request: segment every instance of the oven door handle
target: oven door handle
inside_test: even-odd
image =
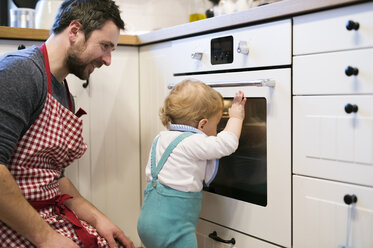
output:
[[[257,79],[259,80],[245,81],[234,81],[214,82],[206,82],[205,84],[210,86],[211,87],[244,87],[248,86],[267,87],[275,87],[275,81],[271,79]],[[169,84],[168,87],[168,89],[172,89],[177,84]]]

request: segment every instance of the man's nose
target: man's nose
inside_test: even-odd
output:
[[[102,57],[103,63],[107,66],[109,66],[111,63],[111,52],[109,52]]]

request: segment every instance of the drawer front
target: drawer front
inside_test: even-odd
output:
[[[184,39],[176,40],[172,42],[172,51],[173,61],[178,61],[173,65],[175,73],[195,72],[230,69],[244,68],[261,67],[279,65],[291,65],[291,20],[283,20],[281,21],[242,28]],[[233,36],[233,62],[225,64],[211,64],[211,40],[217,38],[228,37]],[[237,52],[238,47],[243,48],[244,43],[248,49],[248,54],[240,53]],[[200,59],[193,59],[191,55],[198,52],[202,57]]]
[[[373,107],[373,96],[367,96],[362,95],[358,96],[293,96],[293,173],[331,179],[364,185],[373,186]],[[346,113],[345,108],[346,104],[350,104],[348,110],[354,110],[354,104],[357,108],[357,113]]]
[[[345,7],[296,17],[294,19],[293,33],[294,37],[294,54],[296,55],[323,52],[357,48],[372,47],[373,45],[373,17],[373,2]],[[356,30],[349,30],[345,27],[349,21],[352,21],[359,24],[359,28]]]
[[[198,248],[246,248],[250,247],[261,248],[280,248],[274,245],[252,237],[243,234],[218,225],[216,225],[210,222],[200,219],[197,225],[197,230],[196,235],[197,233]],[[210,234],[216,232],[217,236],[225,240],[229,240],[234,239],[235,243],[234,245],[220,242],[214,240],[209,237],[209,233]]]
[[[293,59],[293,93],[296,95],[331,94],[344,94],[367,93],[373,93],[373,65],[372,61],[373,55],[373,49],[359,49],[357,50],[353,50],[340,52],[316,54],[312,55],[296,56]]]
[[[346,247],[349,210],[351,211],[350,234],[348,247],[359,247],[364,248],[373,247],[372,225],[373,223],[373,188],[346,184],[298,176],[293,176],[293,183],[293,248],[315,248]],[[344,201],[345,195],[356,195],[357,201],[355,205],[347,205]]]

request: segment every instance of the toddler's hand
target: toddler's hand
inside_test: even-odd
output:
[[[229,117],[232,118],[237,118],[243,120],[245,117],[245,109],[246,97],[245,99],[244,94],[242,91],[238,91],[235,95],[235,96],[232,102],[232,106],[229,109]]]

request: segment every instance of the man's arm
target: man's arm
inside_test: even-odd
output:
[[[56,232],[43,220],[39,214],[28,202],[24,197],[16,182],[6,166],[0,163],[0,220],[5,223],[14,230],[25,237],[31,242],[38,247],[78,247],[74,242],[64,237]]]
[[[74,211],[78,218],[85,221],[94,227],[101,236],[106,239],[108,243],[111,248],[118,247],[115,240],[117,240],[127,248],[134,248],[132,241],[128,238],[125,235],[121,229],[113,223],[102,213],[89,202],[84,198],[83,198],[75,187],[68,178],[64,177],[64,178],[59,179],[60,190],[62,194],[67,194],[73,197],[72,199],[66,201],[65,203],[67,207]]]

